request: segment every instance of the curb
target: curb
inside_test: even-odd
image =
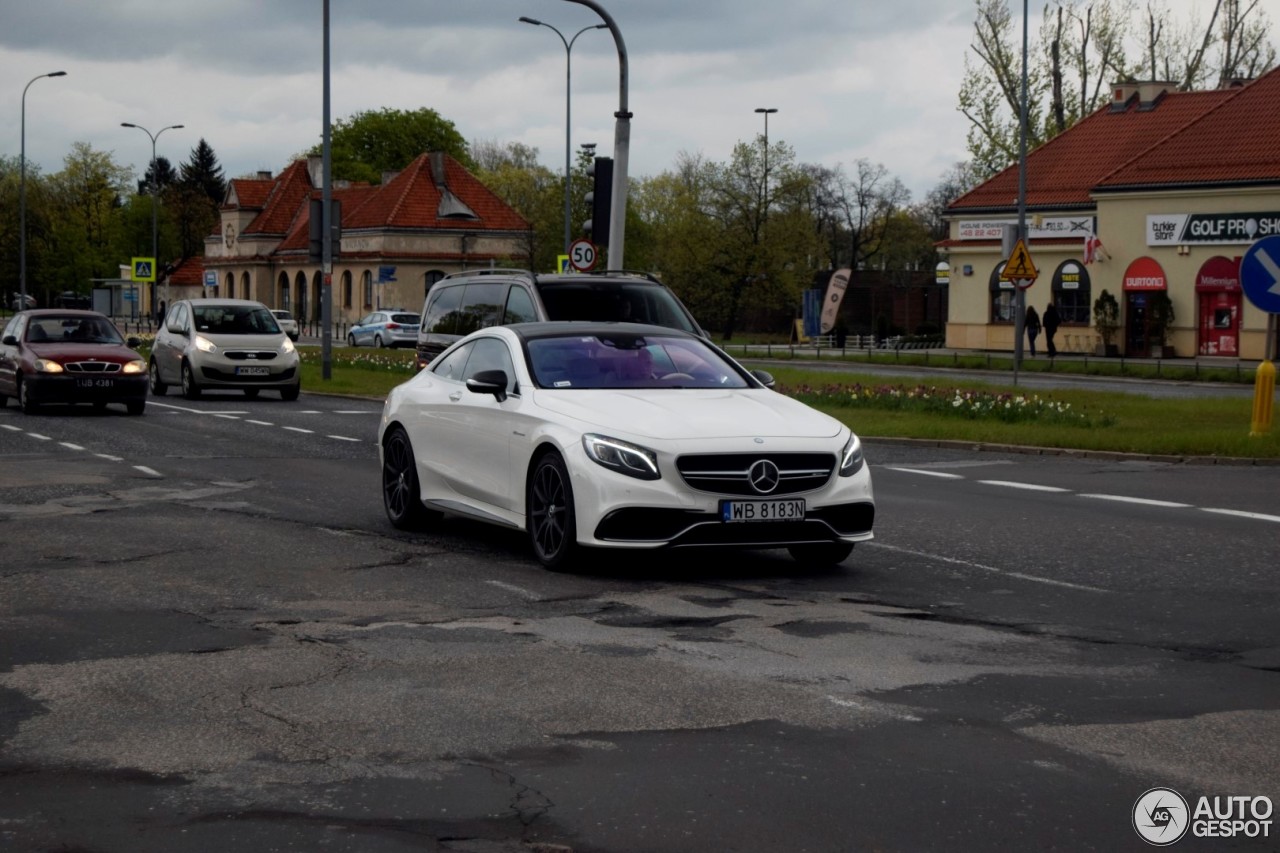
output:
[[[1029,446],[954,440],[922,439],[859,435],[863,442],[874,442],[891,445],[923,447],[1042,456],[1058,456],[1116,461],[1148,461],[1175,464],[1233,466],[1241,467],[1255,466],[1268,467],[1280,466],[1280,459],[1272,458],[1199,456],[1189,456]]]

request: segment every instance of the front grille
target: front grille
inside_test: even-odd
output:
[[[113,362],[91,361],[81,362],[67,363],[63,365],[65,371],[70,373],[87,374],[119,373],[121,370],[121,364]]]
[[[873,503],[858,502],[810,509],[804,521],[751,523],[724,523],[718,513],[668,508],[629,507],[613,510],[600,521],[595,531],[596,538],[607,541],[665,543],[670,546],[729,545],[764,547],[809,542],[833,541],[840,536],[851,536],[868,533],[872,530],[875,512]]]
[[[795,494],[820,488],[827,483],[835,469],[836,456],[829,453],[761,453],[685,455],[678,458],[676,464],[686,484],[696,490],[724,495],[751,496],[774,496]],[[777,469],[778,479],[777,486],[767,491],[758,490],[751,482],[751,467],[762,461],[771,462]]]
[[[239,351],[231,350],[224,353],[227,358],[231,360],[242,361],[269,361],[276,358],[278,354],[276,351]]]
[[[238,375],[231,371],[225,371],[206,366],[201,366],[201,373],[204,378],[222,382],[230,382],[244,384],[267,383],[275,383],[292,379],[295,374],[295,368],[290,368],[265,375]]]

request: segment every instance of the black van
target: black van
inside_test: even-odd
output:
[[[417,342],[417,365],[420,370],[461,336],[484,327],[548,320],[566,320],[636,322],[676,328],[706,337],[705,333],[673,292],[649,274],[615,271],[588,273],[538,275],[524,270],[486,269],[456,273],[441,279],[431,287],[425,299]]]

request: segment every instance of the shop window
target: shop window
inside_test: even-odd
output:
[[[1089,325],[1092,316],[1091,281],[1088,270],[1079,261],[1069,260],[1060,264],[1054,273],[1051,283],[1053,299],[1058,311],[1061,323],[1068,325]]]

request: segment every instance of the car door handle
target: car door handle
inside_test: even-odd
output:
[[[462,398],[463,394],[460,390],[449,395],[449,399],[453,402],[457,402]]]

